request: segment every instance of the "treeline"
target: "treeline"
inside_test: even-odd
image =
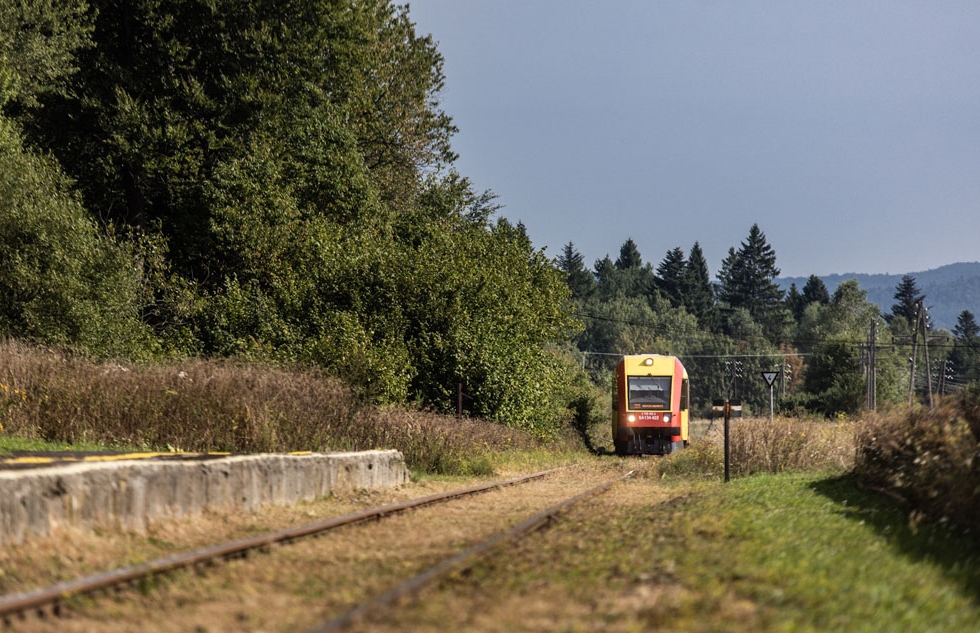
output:
[[[859,410],[865,394],[861,353],[871,320],[879,320],[878,399],[901,401],[907,389],[910,324],[904,314],[886,320],[854,283],[841,284],[831,297],[816,277],[785,295],[772,282],[777,273],[775,252],[757,225],[712,280],[699,245],[669,251],[655,270],[628,240],[615,261],[605,257],[589,270],[570,243],[555,262],[533,247],[522,226],[498,217],[493,194],[477,191],[454,167],[452,119],[439,107],[443,60],[432,38],[417,35],[407,9],[387,0],[304,0],[297,2],[198,0],[0,2],[0,336],[76,350],[90,356],[139,360],[222,357],[324,368],[373,402],[453,411],[461,385],[466,411],[545,435],[574,420],[580,430],[608,419],[608,408],[583,369],[604,387],[603,354],[666,352],[681,355],[691,373],[696,407],[729,394],[760,410],[769,398],[759,373],[779,368],[782,409],[834,413]],[[967,312],[937,358],[952,359],[958,376],[976,379],[976,324]]]
[[[575,330],[561,273],[531,243],[522,227],[497,218],[492,194],[474,191],[469,181],[453,169],[452,120],[439,106],[443,60],[431,38],[418,36],[406,8],[385,0],[307,0],[285,4],[263,0],[161,0],[49,2],[0,2],[0,335],[78,350],[90,355],[139,359],[221,356],[324,367],[376,401],[452,410],[461,384],[473,413],[544,433],[567,420],[568,392],[576,366],[548,350]]]
[[[758,225],[753,225],[738,248],[730,248],[714,280],[710,276],[700,244],[696,242],[686,254],[679,246],[668,251],[657,266],[643,260],[633,239],[625,241],[615,262],[606,256],[589,269],[572,242],[565,245],[557,261],[571,290],[576,314],[586,325],[574,341],[599,381],[619,354],[655,352],[679,355],[692,376],[692,400],[695,407],[706,413],[715,398],[739,398],[757,413],[768,409],[769,388],[761,373],[775,371],[774,396],[776,409],[789,413],[854,414],[868,404],[869,340],[872,323],[876,324],[876,404],[905,402],[909,395],[910,365],[921,294],[913,277],[906,275],[895,289],[893,309],[884,315],[854,280],[841,283],[832,295],[815,274],[800,290],[794,283],[786,293],[773,281],[779,274],[775,251]],[[928,393],[931,378],[933,392],[950,391],[980,378],[980,331],[973,314],[964,309],[953,332],[934,332],[926,317],[930,350],[928,367],[923,358],[924,337],[917,335],[919,361],[915,384],[920,392]]]

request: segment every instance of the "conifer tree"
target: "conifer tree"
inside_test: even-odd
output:
[[[680,247],[675,247],[667,252],[666,256],[657,268],[658,281],[657,286],[663,295],[669,300],[672,307],[677,308],[686,304],[685,293],[685,282],[686,264],[683,252]]]
[[[968,310],[964,310],[958,315],[957,324],[952,331],[956,338],[949,360],[951,364],[947,369],[953,375],[956,382],[962,383],[980,380],[980,325],[977,324],[973,313]]]
[[[698,242],[695,242],[691,249],[686,263],[684,292],[686,308],[697,320],[700,327],[705,330],[716,331],[718,319],[715,304],[714,290],[711,283],[708,266],[702,250]]]
[[[828,289],[822,280],[815,275],[810,275],[802,291],[802,298],[805,305],[815,302],[825,305],[830,304],[831,298]]]
[[[631,237],[621,246],[619,258],[615,261],[615,265],[618,270],[627,270],[633,268],[638,268],[642,266],[642,258],[636,244]]]
[[[782,329],[789,314],[783,302],[783,293],[773,281],[780,271],[776,266],[776,253],[757,224],[753,224],[747,239],[743,241],[739,250],[730,249],[729,254],[723,262],[718,277],[721,284],[718,297],[732,308],[745,308],[756,322],[764,327],[770,339],[776,341],[782,334]]]
[[[559,269],[565,273],[567,283],[571,291],[573,300],[585,300],[594,293],[596,286],[596,280],[592,273],[584,267],[584,257],[575,248],[572,242],[568,242],[563,248],[562,252],[557,261]]]
[[[980,325],[978,325],[972,312],[968,310],[964,310],[958,315],[957,324],[953,329],[953,333],[959,341],[966,342],[975,342],[980,335]]]
[[[885,316],[889,324],[894,324],[896,319],[901,319],[907,325],[910,330],[914,327],[918,314],[919,303],[925,298],[918,287],[914,276],[905,273],[896,287],[896,291],[893,297],[896,301],[891,308],[891,314]]]
[[[787,295],[786,302],[788,309],[792,312],[794,319],[798,322],[802,319],[806,305],[802,296],[794,281],[791,285]]]

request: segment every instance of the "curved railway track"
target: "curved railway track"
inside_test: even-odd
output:
[[[33,611],[43,617],[47,608],[54,615],[60,615],[61,605],[67,599],[112,588],[135,584],[146,578],[183,568],[200,567],[220,560],[246,556],[252,551],[266,549],[274,545],[320,535],[330,530],[392,515],[442,502],[475,495],[489,491],[522,484],[543,478],[561,469],[555,468],[509,479],[435,494],[407,501],[377,507],[297,527],[224,543],[210,547],[155,560],[143,564],[118,569],[56,584],[49,587],[0,597],[0,618],[6,626],[16,617],[24,618]]]

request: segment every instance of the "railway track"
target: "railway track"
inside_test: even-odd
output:
[[[429,568],[387,591],[356,606],[341,615],[310,629],[305,633],[334,633],[346,630],[360,620],[369,616],[375,616],[391,607],[401,600],[417,593],[430,584],[466,567],[475,559],[487,555],[494,548],[509,540],[516,540],[543,527],[572,505],[601,493],[616,483],[631,476],[633,470],[621,476],[607,481],[541,511],[507,531],[498,533],[464,551]]]
[[[524,484],[544,478],[560,469],[556,468],[495,482],[467,487],[373,508],[301,526],[228,542],[209,547],[155,560],[135,566],[125,567],[64,582],[31,591],[4,596],[0,596],[0,621],[9,626],[15,618],[23,619],[33,613],[43,618],[49,615],[60,616],[63,603],[67,600],[105,590],[138,584],[145,579],[184,568],[198,568],[223,560],[246,557],[249,553],[305,538],[321,535],[331,530],[393,515],[447,501],[473,496],[493,490]]]
[[[627,475],[572,467],[546,471],[367,509],[309,524],[192,551],[57,584],[42,589],[0,597],[0,630],[23,631],[235,630],[334,631],[357,626],[365,614],[376,615],[427,587],[474,565],[482,556],[491,561],[511,550],[508,545],[546,525],[569,507],[609,488]],[[283,576],[294,565],[305,580],[298,585],[301,595],[306,585],[329,586],[308,591],[317,597],[289,595],[290,605],[271,618],[246,614],[246,610],[274,612],[277,607],[263,607],[269,589],[253,587],[252,576]],[[410,537],[405,548],[396,542],[412,531],[433,535],[433,544]],[[198,585],[229,587],[226,594],[214,598],[194,588]],[[470,518],[457,521],[452,512],[470,513]],[[229,621],[243,623],[242,627],[212,624]],[[329,538],[316,540],[307,537],[329,534]],[[174,623],[159,620],[173,615]],[[259,549],[270,554],[249,555]],[[227,564],[213,565],[215,560],[226,560]],[[164,582],[154,578],[166,574]]]

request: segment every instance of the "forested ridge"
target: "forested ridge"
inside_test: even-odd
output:
[[[924,271],[906,273],[913,276],[926,297],[930,315],[936,326],[948,329],[955,327],[959,316],[964,309],[976,314],[980,311],[980,262],[959,262]],[[901,281],[903,274],[868,274],[851,273],[847,274],[821,275],[820,278],[831,291],[841,282],[854,279],[868,294],[868,298],[879,306],[882,311],[887,312],[892,304],[895,289]],[[806,284],[807,277],[780,277],[775,281],[786,292],[794,282],[799,288]]]
[[[769,398],[758,373],[779,368],[781,407],[832,414],[859,411],[865,394],[861,349],[873,320],[881,323],[877,361],[879,400],[903,400],[908,381],[909,318],[881,313],[855,282],[841,283],[832,295],[816,280],[784,293],[773,281],[779,273],[775,251],[756,224],[713,279],[699,246],[671,249],[655,269],[628,239],[615,262],[607,257],[588,268],[570,242],[555,261],[533,246],[523,227],[499,216],[492,192],[479,192],[454,167],[452,118],[439,105],[443,59],[431,37],[417,34],[408,9],[386,0],[308,0],[295,2],[209,0],[29,1],[0,4],[0,334],[96,356],[145,360],[188,357],[220,357],[323,367],[375,402],[452,410],[461,384],[468,412],[546,435],[571,422],[584,426],[606,420],[607,359],[621,353],[658,352],[681,355],[691,374],[697,408],[729,393],[758,408]],[[975,379],[977,335],[972,314],[966,313],[933,358],[955,358],[959,381]]]

